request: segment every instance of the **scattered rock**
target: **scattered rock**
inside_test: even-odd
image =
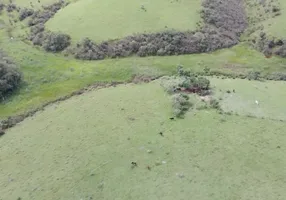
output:
[[[167,162],[166,161],[162,161],[162,164],[166,164]]]

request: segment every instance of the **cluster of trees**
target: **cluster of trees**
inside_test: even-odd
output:
[[[222,48],[228,48],[238,43],[240,34],[244,31],[247,25],[247,22],[242,0],[231,0],[227,1],[215,0],[204,0],[203,7],[202,16],[205,25],[196,31],[185,32],[169,31],[151,34],[140,34],[127,37],[117,41],[108,41],[97,44],[88,39],[86,39],[81,42],[71,51],[76,58],[87,60],[99,60],[108,57],[112,58],[117,57],[124,57],[136,54],[137,55],[142,57],[147,56],[159,56],[196,53],[207,52]]]
[[[56,12],[68,4],[63,1],[64,0],[59,0],[59,1],[54,3],[50,5],[44,6],[41,7],[43,8],[42,10],[34,11],[33,16],[32,14],[31,18],[28,22],[28,23],[29,26],[33,26],[41,23],[43,24],[49,20],[52,17],[56,14]]]
[[[199,76],[195,74],[188,70],[184,70],[180,65],[178,68],[178,72],[176,76],[168,77],[163,77],[161,80],[161,84],[164,88],[167,93],[168,91],[168,94],[172,95],[172,102],[173,112],[175,116],[180,118],[184,117],[184,114],[194,105],[191,101],[189,97],[189,93],[195,93],[202,96],[206,95],[210,93],[210,82],[207,78]],[[217,109],[219,106],[217,102],[210,102],[210,107],[215,108]]]
[[[7,12],[13,12],[14,10],[18,11],[20,9],[18,8],[17,8],[16,4],[10,3],[6,5],[6,8]]]
[[[269,58],[270,57],[273,55],[277,55],[281,57],[286,58],[286,41],[281,39],[272,38],[272,39],[268,37],[267,36],[265,32],[261,32],[258,38],[259,39],[253,40],[254,44],[257,49],[265,54],[265,56]]]
[[[89,60],[99,60],[108,57],[112,58],[119,57],[125,57],[136,54],[141,57],[150,56],[160,56],[184,54],[207,52],[222,48],[227,48],[237,43],[238,41],[234,36],[230,35],[227,38],[216,30],[210,27],[206,27],[196,32],[186,32],[168,31],[150,34],[140,34],[127,37],[117,41],[112,41],[102,42],[101,44],[97,44],[86,38],[81,42],[72,50],[72,54],[78,59]]]
[[[45,31],[45,25],[44,25],[49,19],[55,15],[55,13],[63,7],[67,5],[68,4],[61,0],[53,4],[47,6],[43,6],[43,10],[39,11],[33,11],[28,9],[24,9],[20,11],[23,12],[23,19],[24,19],[29,16],[32,18],[28,21],[28,25],[32,28],[30,28],[30,34],[29,38],[32,42],[35,45],[42,46],[46,51],[53,52],[58,52],[62,51],[67,48],[70,44],[70,36],[66,34],[53,32],[49,31]]]
[[[204,0],[203,7],[202,16],[205,25],[196,31],[181,32],[175,31],[170,31],[148,34],[140,34],[126,37],[116,41],[107,41],[97,44],[87,38],[80,42],[74,48],[70,48],[67,52],[72,54],[76,59],[91,60],[100,60],[106,58],[126,57],[135,54],[142,57],[147,56],[159,56],[185,54],[199,53],[213,51],[217,49],[231,47],[239,42],[239,37],[246,27],[246,19],[242,0],[231,0],[226,2],[219,0]],[[30,40],[36,45],[43,46],[44,50],[55,52],[61,51],[67,48],[70,44],[70,36],[65,34],[46,32],[44,24],[47,21],[60,9],[66,5],[63,1],[44,7],[42,11],[37,11],[32,14],[32,10],[23,9],[21,19],[24,19],[31,14],[31,18],[28,23],[31,28]]]
[[[195,75],[195,74],[188,70],[184,70],[183,68],[179,66],[178,69],[178,74],[182,81],[181,82],[176,89],[177,90],[181,91],[185,91],[193,93],[197,93],[201,95],[205,95],[208,93],[209,93],[210,82],[207,78]]]
[[[67,48],[70,44],[70,40],[71,40],[70,36],[66,34],[58,33],[47,31],[42,31],[40,30],[44,30],[44,26],[40,25],[34,26],[31,30],[31,34],[30,39],[33,43],[35,45],[42,46],[46,51],[51,52],[58,52],[62,51]]]
[[[15,64],[8,58],[4,55],[4,53],[0,51],[0,96],[1,100],[8,94],[13,91],[20,85],[22,77],[22,75],[19,71]]]
[[[13,4],[10,0],[10,3],[6,5],[2,2],[0,2],[0,14],[4,9],[5,7],[6,9],[6,11],[9,12],[13,12],[14,10],[19,11],[19,8],[15,5],[17,4]]]
[[[20,8],[19,16],[19,20],[22,21],[28,17],[33,15],[34,14],[34,10],[29,8],[22,8],[21,10]]]

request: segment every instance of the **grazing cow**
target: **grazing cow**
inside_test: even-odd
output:
[[[259,104],[258,100],[255,101],[256,105],[260,105]]]
[[[133,162],[135,161],[131,162],[131,163],[133,167],[137,167],[137,165],[138,167],[137,162]]]

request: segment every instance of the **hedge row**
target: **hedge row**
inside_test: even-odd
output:
[[[203,4],[202,16],[205,26],[196,31],[182,32],[171,31],[149,34],[140,34],[132,36],[129,36],[117,41],[107,41],[100,44],[97,44],[87,38],[77,44],[77,46],[70,51],[77,59],[90,60],[99,60],[108,57],[114,58],[117,57],[126,57],[135,54],[142,57],[147,56],[159,56],[185,54],[199,53],[213,51],[217,49],[226,48],[230,47],[238,43],[240,34],[244,31],[247,25],[247,22],[242,0],[230,0],[226,1],[216,0],[205,0]]]
[[[228,48],[238,43],[240,34],[244,31],[247,25],[243,4],[243,0],[231,0],[227,1],[215,0],[205,0],[203,3],[203,9],[201,13],[205,25],[196,31],[179,32],[177,31],[169,31],[147,34],[140,34],[126,37],[116,41],[107,41],[97,44],[87,38],[76,45],[76,47],[67,49],[67,53],[74,55],[75,58],[85,60],[100,60],[108,57],[112,58],[119,57],[126,57],[134,54],[142,57],[147,56],[160,56],[197,53],[208,52],[223,48]],[[31,29],[30,39],[34,45],[42,45],[46,50],[55,52],[63,50],[70,45],[70,37],[65,34],[45,32],[45,28],[44,23],[58,11],[62,7],[66,5],[62,0],[47,7],[42,11],[38,11],[33,14],[29,22]]]

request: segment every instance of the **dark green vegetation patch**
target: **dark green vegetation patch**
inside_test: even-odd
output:
[[[2,101],[7,94],[15,90],[19,85],[21,81],[22,76],[21,74],[14,63],[1,51],[0,52],[0,101]]]

